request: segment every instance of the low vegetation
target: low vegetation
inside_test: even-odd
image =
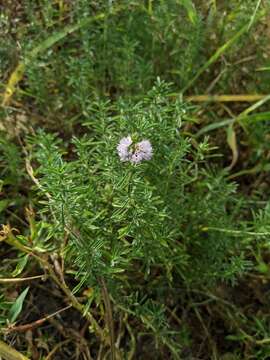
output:
[[[11,360],[104,359],[265,360],[270,358],[269,305],[270,214],[269,159],[270,6],[267,0],[200,1],[196,0],[133,0],[105,1],[67,0],[7,1],[0,8],[0,83],[1,97],[0,120],[0,219],[0,287],[0,358]]]

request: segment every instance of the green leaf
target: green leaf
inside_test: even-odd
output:
[[[227,340],[238,341],[238,342],[240,341],[244,341],[246,338],[247,337],[243,334],[232,335],[234,334],[230,335],[227,335],[226,338]]]
[[[263,262],[261,262],[256,266],[256,270],[261,273],[264,273],[265,274],[269,272],[269,269],[267,264]]]
[[[9,313],[8,318],[11,323],[14,323],[19,315],[22,309],[23,303],[27,294],[29,290],[29,287],[27,287],[18,297],[15,302],[10,309]]]
[[[227,134],[227,142],[232,152],[232,158],[231,163],[229,167],[231,170],[236,163],[238,158],[238,154],[237,141],[235,131],[233,127],[233,125],[232,123],[229,127],[228,125]]]
[[[6,209],[9,203],[9,200],[5,199],[4,200],[0,200],[0,213]],[[1,183],[0,186],[1,188]]]
[[[28,254],[26,255],[19,259],[19,260],[15,269],[12,273],[12,276],[16,277],[17,276],[23,271],[28,261],[29,256]]]

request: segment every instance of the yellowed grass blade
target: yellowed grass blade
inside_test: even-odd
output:
[[[25,69],[25,64],[20,62],[10,76],[3,95],[2,106],[3,106],[7,105],[10,99],[14,93],[16,89],[17,84],[20,82],[23,77]]]
[[[190,96],[186,97],[186,100],[192,102],[253,102],[258,101],[263,99],[268,95],[260,94],[253,94],[255,95],[249,94],[239,94],[235,95],[198,95]]]
[[[26,357],[10,346],[8,345],[4,342],[0,340],[0,358],[3,358],[3,360],[30,360],[30,359]]]
[[[46,50],[70,34],[85,26],[90,24],[92,22],[103,19],[108,15],[102,13],[98,15],[90,18],[87,18],[79,22],[79,23],[66,26],[64,29],[52,35],[40,44],[35,47],[26,55],[24,60],[20,62],[10,76],[4,91],[2,99],[2,106],[6,106],[15,92],[18,84],[22,79],[24,75],[25,69],[38,55]],[[121,9],[119,8],[112,13],[115,13]]]

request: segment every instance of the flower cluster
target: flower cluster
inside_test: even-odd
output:
[[[142,140],[141,142],[137,143],[133,143],[131,136],[130,135],[127,137],[125,137],[121,139],[117,147],[118,154],[120,158],[121,161],[125,162],[129,161],[134,164],[140,163],[141,161],[146,160],[150,160],[152,156],[152,148],[151,144],[149,140]]]

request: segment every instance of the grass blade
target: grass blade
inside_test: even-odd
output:
[[[210,124],[205,126],[197,132],[196,137],[196,138],[208,132],[224,127],[232,125],[235,121],[235,119],[226,119],[221,121],[213,123]],[[239,122],[241,119],[241,123],[255,123],[263,121],[269,121],[270,119],[270,111],[266,111],[268,112],[262,112],[255,114],[247,115],[243,115],[239,118]]]
[[[251,102],[258,101],[263,99],[268,95],[258,94],[247,94],[249,95],[241,94],[234,94],[232,95],[194,95],[186,97],[186,100],[192,102]]]
[[[222,55],[240,38],[243,34],[247,32],[249,24],[245,24],[235,35],[224,44],[216,50],[216,52],[210,57],[208,61],[206,61],[196,74],[188,83],[182,90],[182,94],[183,93],[192,86],[195,82],[207,68],[217,61],[221,55]]]
[[[185,8],[187,12],[189,18],[192,24],[195,25],[197,21],[197,13],[194,5],[192,1],[190,0],[180,0],[180,2]]]
[[[24,75],[25,69],[39,54],[45,51],[61,40],[63,39],[72,33],[86,26],[95,21],[101,20],[105,18],[108,14],[102,13],[95,16],[87,18],[83,20],[76,24],[68,25],[62,30],[53,34],[40,44],[33,48],[17,66],[10,76],[4,91],[2,98],[2,106],[6,106],[15,92],[18,84],[22,79]],[[113,13],[117,13],[122,8],[118,7]]]
[[[30,360],[30,359],[26,357],[10,346],[8,345],[4,342],[0,340],[0,358],[2,358],[8,360]]]
[[[255,19],[255,17],[257,13],[261,3],[261,0],[258,0],[258,1],[255,8],[254,12],[251,18],[249,23],[248,30],[250,29]]]
[[[238,151],[236,135],[235,131],[233,127],[233,123],[228,126],[227,133],[227,142],[232,152],[232,158],[231,163],[228,168],[228,170],[231,170],[233,168],[237,161],[238,157]]]

